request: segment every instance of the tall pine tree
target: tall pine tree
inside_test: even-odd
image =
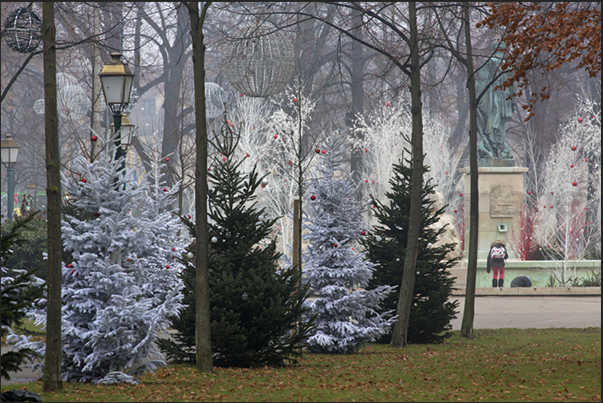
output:
[[[154,345],[158,333],[167,329],[171,322],[169,317],[175,316],[182,307],[181,281],[178,277],[178,262],[171,257],[179,252],[170,250],[176,241],[176,226],[165,232],[167,219],[164,211],[157,216],[135,218],[131,213],[141,207],[140,200],[149,191],[144,184],[140,187],[130,182],[131,171],[121,169],[121,160],[115,161],[110,154],[102,154],[92,164],[83,158],[76,158],[71,166],[78,174],[62,178],[62,184],[75,210],[84,212],[84,220],[65,213],[62,229],[65,249],[71,253],[73,260],[63,264],[62,321],[63,357],[61,377],[66,380],[102,382],[136,381],[122,371],[137,374],[165,364]],[[38,323],[45,323],[46,315],[44,310],[33,313]],[[149,208],[156,202],[147,201],[142,207]]]
[[[343,158],[341,150],[346,148],[333,140],[326,145],[326,154],[321,155],[323,162],[318,167],[309,190],[311,194],[303,227],[307,232],[305,238],[309,244],[304,259],[305,265],[303,269],[304,281],[310,286],[317,298],[307,303],[310,308],[310,314],[316,315],[316,329],[307,342],[308,347],[312,352],[331,353],[354,353],[366,344],[388,332],[394,321],[391,310],[377,313],[383,300],[395,290],[395,286],[384,285],[371,290],[365,289],[372,277],[375,265],[365,259],[365,254],[356,250],[360,238],[365,225],[362,218],[366,207],[355,198],[359,185],[353,185],[352,176],[337,178],[336,175],[344,175],[341,166]]]
[[[455,310],[459,301],[448,302],[452,292],[454,281],[448,269],[453,266],[458,259],[447,259],[446,255],[454,248],[455,244],[445,244],[435,247],[439,237],[447,230],[445,226],[436,231],[432,226],[444,212],[445,207],[436,211],[433,207],[434,201],[428,197],[436,191],[430,180],[423,186],[422,197],[422,217],[416,268],[416,276],[408,329],[408,343],[440,343],[452,334],[448,332],[452,327],[450,321],[456,317]],[[369,283],[370,289],[386,285],[401,285],[406,250],[410,205],[410,188],[411,168],[400,162],[393,167],[394,176],[390,179],[391,190],[385,194],[390,203],[385,204],[373,199],[373,213],[380,223],[361,240],[368,253],[368,258],[378,267]],[[382,307],[383,311],[396,309],[398,296],[395,292],[386,298]],[[391,338],[391,332],[378,341],[389,344]],[[425,166],[424,173],[429,169]]]
[[[210,309],[213,362],[217,366],[254,367],[268,365],[281,365],[286,361],[294,361],[299,352],[298,347],[307,337],[307,331],[311,324],[305,323],[298,328],[295,321],[304,313],[303,303],[308,294],[307,288],[298,289],[299,275],[292,267],[279,268],[280,253],[276,251],[275,239],[269,239],[275,219],[265,219],[266,212],[256,206],[255,200],[260,187],[266,186],[255,165],[249,173],[241,173],[242,159],[237,160],[235,155],[238,139],[236,133],[225,123],[212,145],[217,149],[213,164],[208,174],[211,183],[208,192],[209,203],[210,273]],[[195,290],[194,283],[195,275],[194,258],[183,259],[187,265],[183,278],[187,291],[184,303],[188,305],[180,318],[174,319],[173,328],[179,332],[174,335],[174,340],[164,339],[159,341],[159,345],[169,358],[177,362],[195,362]],[[196,229],[193,222],[185,217],[181,217],[195,238]],[[191,257],[195,248],[190,248]]]

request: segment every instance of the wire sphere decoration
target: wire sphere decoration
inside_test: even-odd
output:
[[[235,39],[228,44],[222,56],[221,64],[226,78],[235,89],[246,96],[263,98],[276,94],[286,86],[293,72],[294,55],[293,50],[293,45],[283,33],[279,32],[273,24],[264,23],[249,25],[238,30],[235,35]]]
[[[38,46],[42,39],[42,22],[35,12],[32,11],[30,7],[22,7],[15,10],[9,14],[4,23],[2,35],[5,39],[8,46],[15,51],[24,54],[32,53]]]
[[[206,82],[205,85],[206,111],[206,117],[210,119],[216,118],[221,115],[224,109],[224,103],[227,102],[227,95],[223,88],[219,85],[215,83],[211,82]]]
[[[70,118],[78,119],[86,116],[91,107],[91,101],[89,95],[80,84],[77,78],[70,74],[66,73],[56,73],[57,87],[57,105],[59,114],[63,118],[72,117]],[[45,102],[43,98],[36,100],[33,108],[36,114],[44,114],[45,110]]]

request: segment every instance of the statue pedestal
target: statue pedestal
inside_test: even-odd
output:
[[[508,246],[512,241],[513,236],[518,236],[521,230],[521,212],[524,202],[523,196],[524,192],[524,179],[523,175],[529,168],[497,166],[499,167],[478,167],[479,210],[478,259],[486,259],[492,242],[496,240],[504,240]],[[464,187],[464,212],[466,257],[468,252],[470,219],[470,176],[468,168],[462,168],[458,171],[463,173]],[[509,259],[516,259],[515,253],[507,246]]]

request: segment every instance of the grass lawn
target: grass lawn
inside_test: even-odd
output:
[[[41,394],[44,402],[109,401],[347,401],[601,401],[601,328],[581,329],[513,329],[475,330],[475,340],[467,340],[460,337],[458,331],[442,345],[410,345],[402,350],[380,345],[369,345],[356,355],[337,355],[305,354],[298,365],[280,368],[237,369],[217,368],[210,374],[199,373],[194,367],[182,365],[170,365],[142,377],[139,386],[123,385],[101,386],[64,381],[62,390],[55,393],[42,393],[42,382],[2,386],[2,391],[18,388],[23,388]]]

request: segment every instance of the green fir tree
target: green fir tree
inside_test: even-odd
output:
[[[210,275],[210,310],[212,349],[215,365],[225,367],[250,367],[282,365],[288,361],[293,363],[300,352],[299,346],[308,336],[312,323],[296,323],[306,309],[303,304],[309,293],[307,286],[299,288],[300,280],[297,270],[290,267],[279,268],[280,253],[276,251],[276,241],[269,238],[276,219],[265,219],[266,212],[255,205],[256,193],[264,178],[259,176],[256,167],[246,174],[242,173],[240,167],[243,161],[235,158],[237,136],[226,123],[212,145],[217,149],[213,165],[208,174],[210,181],[208,192],[209,203]],[[195,289],[194,244],[190,244],[188,258],[183,259],[187,266],[182,276],[186,291],[183,303],[189,305],[178,318],[174,318],[172,327],[178,331],[172,340],[164,339],[159,342],[160,347],[167,355],[168,359],[178,362],[195,362]],[[182,217],[192,236],[196,237],[196,227],[188,217]]]
[[[432,226],[445,211],[445,207],[437,210],[433,207],[434,201],[428,197],[436,191],[429,180],[423,187],[422,196],[422,218],[416,268],[416,276],[408,329],[408,342],[418,344],[442,342],[451,335],[451,320],[455,318],[458,301],[450,302],[448,300],[452,293],[454,281],[448,269],[454,265],[458,258],[448,259],[447,254],[454,249],[455,244],[445,244],[435,247],[440,236],[446,231],[445,227],[435,230]],[[361,242],[368,252],[368,259],[378,265],[369,284],[370,289],[384,285],[401,286],[406,251],[410,204],[410,188],[411,168],[400,162],[393,167],[394,175],[390,180],[391,190],[385,194],[389,201],[387,205],[373,199],[373,211],[379,223]],[[392,293],[382,302],[381,309],[385,311],[397,308],[399,293]],[[391,339],[391,332],[379,339],[379,343],[389,343]],[[428,167],[424,167],[424,172],[428,172]]]
[[[6,263],[13,255],[16,248],[26,243],[27,231],[31,230],[31,226],[36,214],[33,214],[25,218],[17,219],[13,222],[4,222],[1,238],[1,252],[0,259],[2,275],[1,282],[1,335],[3,339],[12,333],[12,328],[20,327],[29,310],[37,300],[43,297],[43,291],[45,284],[34,275],[40,267],[30,267],[26,269],[10,269],[6,267]],[[29,348],[23,348],[2,353],[0,363],[1,376],[6,380],[10,380],[9,372],[17,372],[22,370],[21,366],[27,361],[38,357],[37,353]],[[4,225],[10,223],[10,227],[5,231]]]

